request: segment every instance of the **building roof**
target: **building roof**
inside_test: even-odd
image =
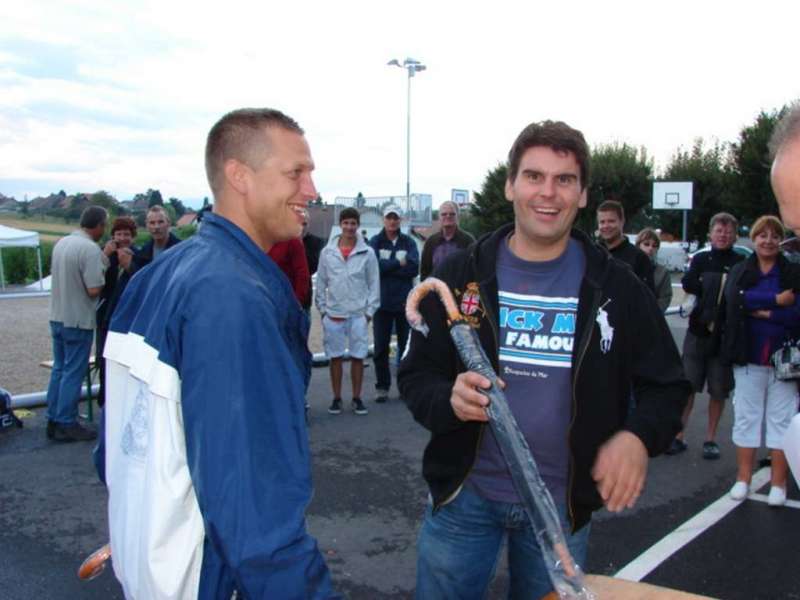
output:
[[[178,219],[175,225],[179,227],[186,225],[195,224],[197,217],[197,212],[187,212]]]

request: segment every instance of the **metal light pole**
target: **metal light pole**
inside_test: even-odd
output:
[[[410,210],[410,133],[411,111],[411,78],[418,72],[426,70],[427,67],[419,61],[411,58],[406,58],[401,64],[397,59],[393,59],[386,64],[390,66],[395,66],[405,69],[408,75],[407,94],[407,123],[406,142],[407,146],[406,159],[407,166],[406,187],[406,211]]]

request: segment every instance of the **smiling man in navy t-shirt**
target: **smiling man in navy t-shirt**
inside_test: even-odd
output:
[[[634,505],[644,487],[648,458],[663,451],[680,427],[680,415],[689,388],[674,341],[653,296],[626,266],[613,260],[584,234],[572,228],[578,209],[585,206],[590,153],[582,134],[564,123],[547,121],[526,126],[510,149],[505,194],[514,207],[515,220],[449,257],[433,274],[449,285],[498,374],[506,383],[505,394],[558,509],[569,548],[577,562],[584,565],[592,511],[604,506],[613,513]],[[491,429],[486,427],[488,398],[478,390],[489,387],[489,380],[464,369],[450,340],[443,307],[430,297],[419,306],[431,332],[425,337],[415,331],[399,374],[399,387],[416,420],[432,431],[422,467],[432,495],[418,539],[417,598],[483,598],[491,580],[503,540],[507,538],[511,598],[539,598],[552,590],[543,556]],[[632,388],[638,403],[629,415],[628,406]]]

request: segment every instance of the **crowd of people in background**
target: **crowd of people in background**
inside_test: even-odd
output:
[[[395,367],[399,393],[418,422],[432,432],[422,468],[431,493],[418,541],[417,597],[472,597],[488,587],[503,532],[509,532],[510,594],[543,594],[551,589],[544,562],[507,470],[493,433],[486,429],[486,378],[464,370],[449,339],[443,308],[432,302],[421,307],[431,333],[409,332],[404,303],[415,282],[433,276],[445,281],[505,385],[506,396],[554,497],[571,552],[583,562],[593,512],[603,506],[614,512],[634,505],[643,489],[648,457],[687,451],[685,433],[697,393],[709,391],[708,421],[701,449],[704,460],[720,459],[718,425],[732,393],[737,470],[729,496],[738,502],[748,497],[756,452],[763,440],[771,455],[770,506],[785,505],[789,467],[782,443],[798,407],[797,381],[777,379],[772,356],[800,337],[800,267],[781,256],[784,224],[772,214],[760,217],[749,231],[755,251],[748,259],[732,249],[740,226],[732,214],[716,213],[709,222],[710,249],[694,256],[680,286],[696,299],[680,354],[663,315],[672,301],[671,275],[655,261],[661,241],[654,229],[642,229],[632,244],[624,233],[626,212],[617,198],[597,206],[597,241],[572,227],[590,180],[589,150],[582,133],[561,122],[546,121],[526,126],[511,146],[505,193],[514,208],[514,222],[476,240],[458,225],[458,205],[445,201],[439,208],[439,230],[425,241],[421,254],[414,239],[402,231],[403,209],[385,206],[381,231],[366,241],[356,207],[338,211],[340,232],[326,241],[309,233],[307,203],[317,194],[310,176],[314,166],[302,128],[280,111],[246,109],[228,114],[208,134],[205,165],[216,204],[193,241],[179,244],[164,208],[153,206],[146,215],[148,242],[136,247],[137,226],[130,217],[114,218],[104,247],[109,215],[97,205],[83,211],[79,229],[57,243],[53,252],[50,318],[54,363],[47,395],[47,438],[62,442],[94,440],[98,432],[78,420],[77,404],[95,336],[104,429],[96,455],[99,475],[108,483],[116,570],[127,593],[158,597],[175,577],[195,573],[183,583],[259,597],[274,585],[311,597],[333,597],[329,574],[315,542],[305,531],[303,511],[311,495],[309,455],[301,414],[310,374],[308,334],[312,303],[319,313],[333,396],[327,413],[343,412],[343,364],[349,358],[352,411],[361,417],[369,413],[362,388],[371,326],[374,340],[375,404],[388,401]],[[800,107],[776,135],[773,183],[786,224],[800,229]],[[205,554],[174,544],[158,551],[182,558],[167,568],[144,569],[156,544],[173,535],[204,549]],[[266,575],[252,565],[270,564],[274,552],[286,553],[281,568]],[[178,436],[170,447],[153,448],[153,436]],[[175,483],[193,502],[189,509],[169,490]],[[396,334],[396,362],[390,361],[392,333]],[[219,400],[234,397],[233,409],[220,408]],[[133,520],[129,511],[133,497],[141,500]],[[264,483],[285,480],[287,492]],[[237,461],[236,456],[257,456],[259,461]],[[225,506],[241,507],[232,518]],[[144,455],[161,467],[146,467]],[[229,435],[216,435],[222,422]]]

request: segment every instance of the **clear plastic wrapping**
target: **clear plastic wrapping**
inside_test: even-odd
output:
[[[450,327],[450,335],[462,361],[468,370],[481,374],[491,382],[490,390],[480,390],[491,400],[487,410],[489,422],[512,477],[513,482],[528,515],[544,558],[553,587],[561,599],[595,600],[595,596],[585,585],[583,573],[569,552],[559,520],[555,504],[543,480],[525,439],[498,384],[498,378],[485,354],[475,331],[463,318],[447,285],[435,278],[428,278],[413,289],[409,294],[406,306],[406,315],[411,327],[427,336],[429,330],[418,309],[420,301],[430,292],[435,292],[444,305]]]
[[[462,361],[468,370],[479,373],[491,381],[490,390],[481,390],[491,400],[487,410],[489,422],[512,477],[513,482],[528,515],[543,554],[553,587],[561,598],[594,599],[594,595],[585,585],[582,571],[570,554],[560,525],[556,506],[541,476],[525,439],[498,384],[497,377],[481,346],[475,331],[466,322],[456,322],[451,326],[450,333]]]

